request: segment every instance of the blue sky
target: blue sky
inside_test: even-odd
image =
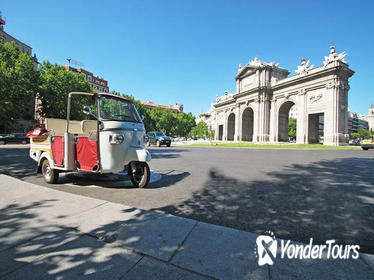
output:
[[[311,59],[311,63],[318,67],[329,52],[329,46],[334,45],[338,52],[346,51],[348,64],[355,74],[350,80],[349,106],[352,111],[367,114],[370,103],[374,101],[374,76],[373,72],[374,58],[374,1],[273,1],[165,0],[102,1],[70,0],[43,0],[33,1],[3,0],[0,5],[0,10],[7,19],[5,31],[31,46],[39,59],[65,65],[68,57],[84,62],[84,68],[108,80],[110,89],[134,95],[137,99],[165,104],[182,103],[186,111],[196,115],[209,109],[217,94],[222,95],[226,90],[232,93],[235,89],[235,77],[239,63],[245,64],[256,56],[267,62],[276,61],[293,75],[302,58]]]

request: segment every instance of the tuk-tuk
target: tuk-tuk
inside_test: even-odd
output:
[[[27,134],[30,139],[30,157],[38,163],[38,172],[41,172],[44,179],[47,183],[56,183],[60,172],[85,172],[105,174],[127,171],[133,185],[140,188],[147,186],[151,176],[149,167],[147,163],[151,158],[149,151],[145,149],[145,130],[143,122],[134,105],[131,101],[116,95],[104,92],[95,93],[77,92],[72,92],[68,94],[67,119],[44,118],[41,125]],[[95,111],[89,106],[83,106],[82,111],[87,119],[81,120],[71,120],[70,116],[72,97],[76,95],[91,99]]]

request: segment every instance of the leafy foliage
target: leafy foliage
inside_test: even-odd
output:
[[[2,43],[0,40],[0,125],[4,126],[8,126],[16,120],[22,118],[27,118],[31,120],[33,115],[33,102],[39,81],[39,75],[34,66],[34,63],[31,57],[25,53],[21,52],[18,46],[14,43]]]
[[[202,121],[201,121],[194,127],[193,127],[190,134],[192,135],[190,136],[196,136],[194,137],[200,138],[209,137],[209,131],[208,127],[206,123]]]
[[[41,114],[44,117],[65,119],[67,115],[67,108],[68,94],[71,92],[93,92],[90,83],[86,81],[82,75],[68,71],[62,66],[45,61],[39,68],[39,72],[35,69],[32,57],[20,51],[17,45],[13,43],[0,43],[0,126],[6,126],[22,118],[27,114],[27,119],[32,120],[33,116],[34,102],[35,95],[39,92],[39,97],[42,103]],[[195,117],[190,113],[175,113],[170,110],[156,108],[151,110],[146,108],[139,100],[135,99],[132,95],[122,94],[118,92],[111,92],[124,97],[132,101],[135,105],[140,115],[144,116],[144,123],[147,131],[156,130],[161,131],[168,135],[179,136],[187,136],[195,125]],[[72,95],[70,119],[82,120],[90,117],[82,113],[82,107],[88,105],[93,109],[93,113],[96,113],[96,106],[91,97]]]
[[[354,139],[360,138],[360,134],[358,133],[353,132],[352,134],[351,132],[351,138]]]
[[[368,137],[366,136],[370,136],[370,131],[362,128],[359,128],[357,132],[361,138]]]
[[[126,98],[132,101],[137,109],[140,115],[145,117],[143,121],[147,132],[148,131],[160,131],[167,135],[180,136],[187,136],[195,125],[195,117],[190,113],[175,113],[170,110],[164,109],[157,107],[153,109],[148,109],[138,100],[134,98],[134,96],[127,94],[122,94],[116,91],[112,91],[113,94],[116,94]]]
[[[41,83],[39,89],[40,96],[43,106],[43,113],[45,117],[56,118],[61,118],[65,119],[67,115],[67,99],[69,92],[92,92],[92,89],[88,81],[85,80],[83,76],[66,70],[64,67],[56,64],[53,65],[48,62],[43,62],[40,68],[40,75]],[[74,99],[72,103],[70,119],[83,119],[86,117],[82,112],[82,107],[85,105],[89,105],[93,106],[93,102],[88,99],[88,97],[82,96],[73,96]]]
[[[294,118],[289,118],[289,130],[288,134],[290,138],[291,137],[295,138],[296,136],[296,119]]]

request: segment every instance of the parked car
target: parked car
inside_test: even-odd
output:
[[[361,147],[363,150],[374,149],[374,136],[368,136],[364,138],[361,142]]]
[[[360,146],[360,144],[361,144],[359,139],[351,139],[353,140],[349,140],[349,145]]]
[[[0,145],[9,144],[26,144],[30,142],[28,137],[26,137],[26,135],[22,133],[14,133],[6,135],[1,135],[0,140]]]
[[[162,145],[167,145],[165,146],[170,147],[171,143],[171,138],[165,135],[161,132],[157,131],[151,131],[153,132],[149,132],[148,135],[149,139],[146,146],[155,145],[159,147]]]

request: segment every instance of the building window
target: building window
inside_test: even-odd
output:
[[[86,74],[85,73],[81,73],[84,78],[86,79]]]
[[[88,75],[87,79],[88,77],[88,81],[92,81],[92,76]]]

